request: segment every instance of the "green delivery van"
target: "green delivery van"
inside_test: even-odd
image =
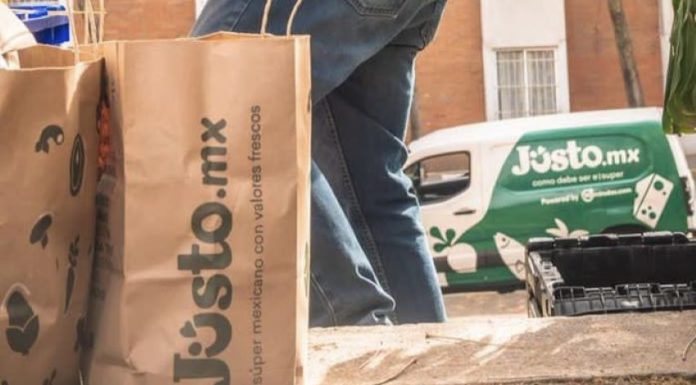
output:
[[[412,180],[421,205],[421,215],[442,286],[469,288],[513,286],[524,279],[524,245],[533,237],[573,237],[599,233],[627,233],[668,230],[686,232],[694,227],[694,182],[677,137],[664,134],[661,127],[661,110],[654,108],[576,113],[481,123],[437,131],[410,144],[410,155],[404,170]]]

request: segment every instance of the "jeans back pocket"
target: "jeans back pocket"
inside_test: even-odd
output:
[[[358,13],[364,16],[396,17],[407,0],[347,0],[356,9]]]

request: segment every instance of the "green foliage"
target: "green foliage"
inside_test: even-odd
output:
[[[665,97],[663,121],[663,127],[666,133],[689,133],[696,132],[696,0],[672,0],[675,12],[674,21],[671,36],[671,47]]]

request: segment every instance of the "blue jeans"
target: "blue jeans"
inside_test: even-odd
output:
[[[439,22],[446,0],[305,0],[294,22],[293,33],[312,35],[313,125],[311,287],[311,326],[367,325],[395,323],[440,322],[445,321],[445,311],[433,263],[419,218],[419,209],[410,181],[401,170],[408,154],[403,140],[413,92],[415,57],[431,40]],[[259,31],[265,0],[209,0],[193,30],[195,36],[222,30],[253,33]],[[269,32],[283,35],[294,0],[274,0],[269,20]]]

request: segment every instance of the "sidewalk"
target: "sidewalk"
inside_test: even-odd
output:
[[[696,346],[692,347],[685,362],[682,357],[686,347],[696,335],[696,312],[677,313],[635,314],[576,318],[531,319],[509,316],[460,318],[444,325],[420,325],[389,328],[357,328],[314,330],[311,335],[308,375],[310,385],[406,385],[452,385],[500,383],[528,384],[544,382],[559,384],[614,384],[617,378],[627,378],[623,384],[649,383],[652,376],[655,383],[676,384],[696,384]],[[692,376],[688,382],[679,376]]]

